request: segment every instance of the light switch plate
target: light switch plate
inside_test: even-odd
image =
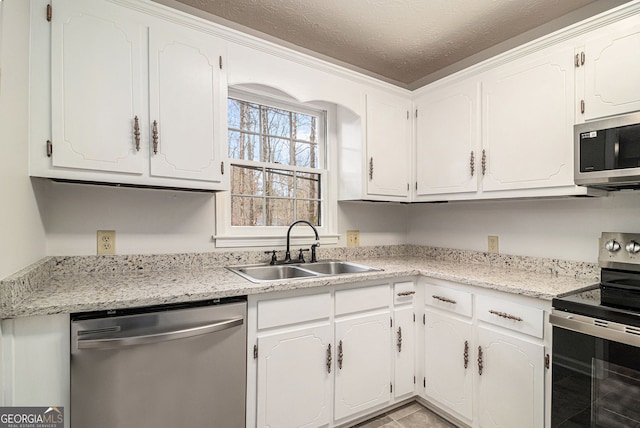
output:
[[[359,241],[359,237],[360,233],[359,230],[347,230],[346,234],[347,240],[347,247],[357,247],[360,245]]]
[[[116,254],[115,243],[115,236],[116,232],[113,230],[97,230],[97,255]]]
[[[499,253],[499,241],[498,236],[488,236],[488,252],[491,253],[495,253],[495,254]]]

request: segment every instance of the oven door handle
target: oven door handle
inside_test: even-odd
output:
[[[167,331],[142,335],[113,337],[114,338],[88,339],[81,339],[77,340],[77,345],[79,349],[92,349],[96,350],[120,347],[128,346],[149,344],[192,337],[217,332],[241,325],[245,322],[243,318],[233,318],[214,323],[183,329]]]
[[[549,317],[550,323],[555,326],[592,336],[637,347],[640,347],[640,328],[608,321],[600,320],[580,315],[563,312],[559,313],[553,310]]]

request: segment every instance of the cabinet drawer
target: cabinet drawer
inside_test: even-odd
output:
[[[471,293],[446,287],[430,284],[425,284],[425,304],[434,307],[469,317],[472,317],[472,297]]]
[[[335,307],[336,315],[341,315],[369,310],[381,308],[389,306],[390,300],[389,291],[390,293],[390,285],[381,285],[365,287],[353,289],[349,289],[337,291],[335,297]]]
[[[477,296],[477,312],[479,320],[525,334],[539,338],[543,338],[544,312],[542,309],[536,308],[505,300],[483,296]]]
[[[411,304],[413,301],[415,293],[415,285],[413,281],[394,283],[394,304]]]
[[[324,319],[328,319],[330,315],[331,303],[331,298],[330,293],[324,293],[311,295],[269,300],[259,301],[257,307],[257,314],[258,328],[263,329],[297,323]]]

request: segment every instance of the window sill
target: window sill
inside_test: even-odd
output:
[[[276,247],[286,247],[286,233],[285,236],[213,236],[212,238],[215,243],[216,248],[232,248],[255,247],[265,247],[269,248]],[[308,246],[315,242],[313,236],[291,236],[290,241],[291,247]],[[330,245],[338,245],[340,234],[320,234],[320,240],[321,246]]]

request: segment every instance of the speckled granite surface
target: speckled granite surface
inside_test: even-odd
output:
[[[326,248],[319,252],[319,259],[344,259],[384,269],[384,271],[328,277],[301,279],[254,284],[222,267],[263,262],[269,258],[262,251],[160,255],[56,257],[48,257],[11,276],[0,281],[0,313],[2,318],[142,306],[316,287],[420,275],[544,299],[549,299],[587,288],[599,280],[599,270],[596,264],[490,254],[478,252],[414,246],[381,246],[350,248]]]

